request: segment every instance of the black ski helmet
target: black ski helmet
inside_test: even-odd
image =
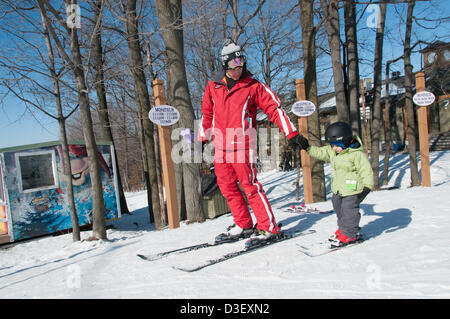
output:
[[[326,141],[329,143],[337,143],[342,142],[345,148],[349,147],[353,138],[352,128],[348,123],[344,122],[340,121],[342,122],[337,122],[329,125],[326,129],[325,134]]]
[[[227,68],[227,62],[237,57],[239,57],[243,58],[245,64],[246,60],[246,57],[243,49],[231,39],[230,38],[226,38],[223,44],[220,57],[221,64],[223,69],[226,70]]]

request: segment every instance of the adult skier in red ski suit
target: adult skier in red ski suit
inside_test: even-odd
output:
[[[221,54],[221,61],[224,72],[208,83],[204,93],[202,104],[202,118],[198,136],[200,141],[208,141],[213,136],[215,172],[219,188],[226,199],[233,216],[234,224],[228,228],[227,232],[219,235],[216,239],[235,237],[249,237],[253,232],[253,222],[245,200],[238,186],[237,180],[245,193],[256,218],[258,235],[268,238],[280,232],[270,205],[262,186],[256,177],[255,159],[256,151],[256,116],[258,108],[268,115],[269,120],[276,124],[289,140],[290,144],[302,145],[305,140],[303,136],[297,132],[295,127],[281,107],[279,99],[271,89],[253,78],[251,73],[246,70],[246,58],[241,47],[231,40],[226,39]]]

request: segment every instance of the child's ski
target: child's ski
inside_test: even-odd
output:
[[[301,205],[292,205],[282,211],[287,212],[298,214],[329,214],[333,212],[333,210],[322,211],[318,209],[313,207],[309,207],[304,204],[299,204]]]
[[[307,256],[312,257],[316,257],[320,256],[325,255],[332,252],[346,248],[355,246],[365,241],[361,238],[360,240],[350,243],[344,246],[331,248],[327,245],[329,244],[320,243],[319,246],[325,246],[323,247],[319,247],[319,249],[315,249],[312,247],[308,247],[301,245],[297,244],[298,248],[299,246],[299,251],[306,255]]]

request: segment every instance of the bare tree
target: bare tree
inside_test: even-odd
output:
[[[354,135],[361,135],[361,126],[359,106],[359,72],[357,44],[357,36],[356,7],[355,0],[349,0],[344,2],[345,29],[346,39],[346,59],[348,82],[348,99],[350,115],[350,122]]]
[[[123,2],[119,1],[106,0],[109,10],[124,24],[124,28],[108,25],[107,28],[112,30],[121,36],[126,40],[129,59],[122,59],[120,63],[125,63],[126,69],[132,76],[132,81],[127,82],[120,78],[124,74],[113,75],[119,86],[126,86],[125,94],[129,96],[133,104],[137,105],[138,111],[133,113],[138,115],[136,119],[137,127],[140,133],[134,137],[136,143],[138,142],[140,146],[142,161],[140,165],[142,166],[145,186],[147,191],[148,209],[150,222],[155,223],[155,227],[159,229],[165,226],[164,206],[161,200],[160,188],[160,184],[158,180],[158,162],[156,156],[156,151],[159,146],[154,137],[156,134],[153,123],[150,122],[148,116],[152,103],[151,95],[148,89],[145,60],[142,55],[147,48],[144,47],[148,40],[144,38],[144,34],[140,30],[140,26],[143,25],[143,17],[147,13],[144,8],[146,3],[145,1],[138,2],[135,0]],[[153,71],[149,76],[154,76]],[[147,56],[151,53],[147,51]]]
[[[63,64],[58,71],[56,65],[55,58],[50,37],[44,19],[41,14],[43,30],[40,30],[31,17],[27,16],[24,18],[32,25],[34,32],[41,32],[45,42],[47,50],[47,57],[41,52],[39,47],[34,45],[24,38],[21,39],[23,43],[36,50],[41,59],[42,64],[47,69],[46,73],[34,69],[29,65],[21,65],[11,61],[17,59],[10,59],[10,64],[0,61],[0,66],[6,67],[15,75],[13,81],[2,81],[5,87],[18,98],[27,104],[32,106],[39,110],[48,116],[58,121],[62,146],[62,171],[67,182],[67,196],[72,226],[72,236],[74,241],[80,241],[80,228],[74,199],[71,169],[65,121],[77,110],[78,106],[72,109],[67,116],[64,117],[61,96],[60,79],[64,74],[66,68]],[[9,2],[4,4],[11,8],[11,11],[16,13],[20,16],[25,16],[26,11],[34,12],[35,6],[26,7],[16,3]],[[43,94],[49,94],[53,97],[56,107],[57,115],[53,115],[40,101]],[[53,90],[47,88],[46,84],[42,81],[37,81],[32,74],[39,75],[43,75],[49,78],[52,82]],[[27,92],[28,90],[21,86],[20,82],[25,82],[24,87],[28,84],[32,86],[36,85],[39,89],[38,92]],[[33,95],[29,99],[27,95]],[[19,54],[23,55],[23,51]],[[14,86],[18,86],[17,90]]]
[[[80,241],[80,228],[75,204],[73,188],[71,164],[68,146],[68,142],[65,123],[67,118],[76,110],[76,108],[66,116],[64,116],[61,101],[61,94],[58,74],[55,67],[55,59],[50,36],[43,15],[41,15],[46,45],[47,46],[49,61],[49,69],[53,81],[55,101],[57,107],[58,115],[57,119],[59,124],[60,131],[60,135],[62,139],[63,161],[63,173],[66,177],[67,183],[67,196],[69,203],[69,207],[72,225],[72,235],[74,241]]]
[[[105,5],[103,0],[93,0],[91,4],[94,10],[94,32],[92,39],[92,56],[94,67],[94,85],[97,96],[99,109],[98,114],[102,130],[103,139],[112,143],[115,150],[116,147],[111,126],[111,124],[108,112],[108,105],[106,95],[104,72],[103,62],[102,31],[102,12]],[[119,195],[120,207],[122,213],[129,213],[123,189],[119,167],[118,165],[116,170]],[[117,162],[117,152],[114,152],[115,160]]]
[[[371,111],[371,152],[370,157],[374,181],[374,189],[379,189],[379,153],[381,122],[381,98],[382,76],[383,41],[384,37],[384,30],[387,4],[385,0],[382,0],[379,13],[375,44],[374,69],[374,97],[373,108]]]
[[[390,72],[390,66],[395,60],[390,60],[386,62],[385,83],[386,93],[385,97],[384,124],[385,151],[384,158],[383,175],[382,184],[387,186],[388,182],[388,177],[389,161],[391,142],[390,118],[390,95],[389,88],[390,82],[389,78]]]
[[[185,61],[186,65],[188,79],[190,86],[191,99],[193,104],[196,119],[201,118],[201,103],[204,91],[208,82],[221,70],[218,58],[221,44],[223,43],[222,30],[222,24],[216,22],[226,15],[226,8],[227,4],[223,1],[196,0],[183,3],[183,13],[184,27],[183,31],[186,57]]]
[[[182,7],[181,0],[172,0],[166,1],[156,0],[155,2],[158,19],[159,20],[166,49],[167,61],[167,92],[168,102],[179,110],[181,116],[178,125],[183,128],[189,128],[192,133],[194,124],[194,112],[191,101],[184,62],[183,29]],[[193,162],[189,163],[182,162],[185,205],[186,209],[187,218],[189,222],[199,222],[204,221],[205,217],[202,206],[201,173],[201,165]]]
[[[328,41],[330,49],[334,83],[336,102],[336,106],[339,120],[341,121],[350,122],[349,108],[346,99],[346,93],[344,83],[342,64],[341,60],[340,33],[339,13],[338,2],[337,0],[320,0],[323,13],[325,17],[325,24],[328,37]]]
[[[57,10],[46,0],[37,0],[38,5],[48,30],[56,45],[59,53],[70,67],[75,76],[80,112],[81,112],[83,132],[87,151],[92,185],[93,203],[93,211],[92,215],[93,221],[93,230],[92,239],[107,239],[105,217],[105,208],[103,196],[97,145],[95,139],[90,108],[89,93],[81,54],[76,25],[68,25],[65,19],[62,18]],[[69,37],[71,58],[66,52],[60,38],[57,35],[52,23],[47,15],[49,11],[64,29]],[[66,5],[76,6],[78,1],[72,0],[65,0]]]
[[[253,47],[257,53],[259,65],[262,72],[262,76],[263,82],[269,86],[279,97],[287,96],[294,90],[293,86],[292,75],[297,72],[302,61],[300,56],[301,46],[299,31],[299,22],[298,17],[293,15],[298,7],[298,1],[292,2],[285,1],[283,6],[278,7],[268,4],[266,8],[261,8],[251,28],[252,32],[251,42],[254,43]]]
[[[246,12],[243,14],[239,14],[239,8],[238,4],[239,0],[227,0],[231,8],[233,18],[233,22],[232,33],[231,37],[236,44],[239,38],[244,32],[247,25],[258,13],[260,11],[266,0],[256,0],[256,8],[251,12]],[[250,6],[246,6],[247,8]],[[252,7],[249,8],[253,9]]]
[[[161,161],[160,146],[158,130],[156,124],[154,124],[154,129],[153,133],[155,150],[155,167],[157,179],[158,190],[160,205],[160,215],[162,220],[162,224],[167,224],[165,201],[164,197],[164,193],[162,177],[162,168]],[[151,57],[150,40],[145,40],[146,50],[146,59],[150,78],[152,84],[157,77],[153,68],[153,64],[155,60]]]
[[[299,0],[301,16],[303,51],[305,88],[306,94],[306,99],[318,106],[317,89],[316,61],[315,44],[315,37],[318,26],[314,26],[314,17],[313,12],[314,4],[314,0]],[[315,202],[326,201],[326,192],[324,178],[323,162],[314,158],[311,158],[311,167],[312,179],[313,197]],[[319,115],[319,110],[317,106],[316,110],[312,115],[308,117],[308,126],[309,140],[311,145],[321,146],[321,139]]]
[[[156,169],[155,147],[153,133],[154,128],[148,117],[151,104],[144,67],[143,59],[141,54],[142,50],[140,43],[140,39],[138,25],[138,19],[140,18],[137,14],[136,0],[129,0],[126,4],[126,18],[125,22],[127,38],[127,42],[130,54],[131,69],[135,83],[136,92],[138,99],[140,111],[140,119],[143,131],[144,162],[144,171],[147,167],[148,180],[148,184],[147,188],[149,205],[152,209],[156,229],[163,228],[162,219],[160,215],[161,209],[159,199]]]
[[[413,67],[411,63],[411,38],[413,14],[415,4],[415,0],[409,0],[408,5],[406,23],[406,27],[404,45],[404,60],[405,82],[405,105],[407,116],[407,125],[408,147],[410,163],[411,186],[419,186],[420,182],[417,165],[416,148],[416,129],[414,107],[412,99],[413,93]]]

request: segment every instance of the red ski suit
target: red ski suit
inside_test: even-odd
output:
[[[280,101],[271,89],[254,79],[247,72],[229,91],[224,77],[215,81],[210,81],[207,86],[203,97],[202,108],[203,114],[199,131],[199,140],[207,142],[212,135],[215,150],[214,159],[214,165],[218,185],[227,202],[232,213],[235,224],[242,228],[252,228],[253,222],[247,204],[238,186],[237,180],[244,191],[255,216],[258,229],[279,233],[271,207],[261,184],[256,177],[255,157],[256,153],[256,116],[258,108],[268,115],[270,121],[278,126],[288,139],[298,135],[297,130],[280,106]]]

